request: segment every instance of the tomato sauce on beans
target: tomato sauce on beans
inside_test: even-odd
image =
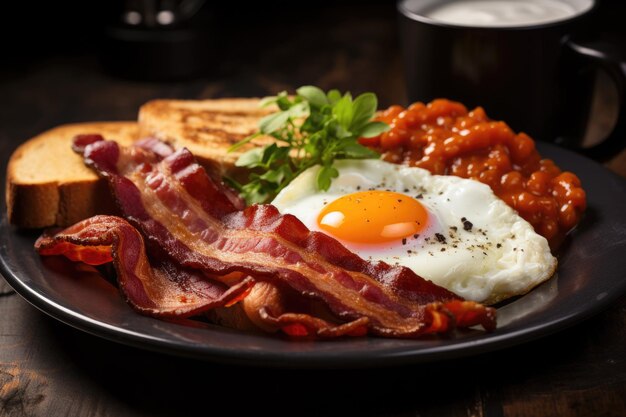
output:
[[[496,195],[517,211],[522,217],[532,224],[537,232],[548,239],[552,248],[556,248],[567,232],[579,222],[586,207],[586,195],[576,174],[561,171],[550,159],[542,159],[535,147],[533,139],[524,133],[515,133],[506,123],[489,119],[481,106],[469,111],[460,103],[444,99],[438,99],[426,104],[418,102],[406,108],[395,105],[380,113],[377,119],[390,125],[390,130],[376,137],[360,139],[360,143],[381,152],[385,161],[423,168],[434,174],[459,176],[480,181],[490,186]]]

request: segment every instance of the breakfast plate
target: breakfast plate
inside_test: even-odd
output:
[[[99,337],[150,350],[214,361],[282,367],[365,367],[416,363],[460,357],[496,350],[538,338],[573,325],[600,311],[618,298],[626,289],[626,258],[622,252],[626,243],[626,182],[596,163],[574,153],[539,142],[538,147],[544,157],[553,159],[558,165],[577,174],[587,191],[588,208],[585,217],[558,252],[559,266],[554,277],[529,293],[498,306],[498,327],[492,334],[473,329],[453,333],[444,337],[429,337],[416,340],[390,339],[372,337],[322,341],[294,341],[281,336],[248,333],[190,320],[183,323],[164,321],[138,315],[123,300],[114,286],[102,278],[98,270],[56,257],[41,258],[33,249],[33,243],[40,233],[18,230],[8,224],[5,215],[0,226],[0,267],[5,278],[18,293],[33,305],[60,321]]]

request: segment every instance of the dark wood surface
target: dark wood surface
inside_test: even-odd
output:
[[[19,297],[0,277],[0,416],[178,416],[232,413],[236,415],[272,415],[459,416],[515,417],[520,416],[626,416],[626,296],[603,312],[571,328],[530,343],[466,359],[387,369],[333,370],[276,370],[221,365],[168,356],[117,344],[80,332],[44,315]],[[279,41],[272,34],[250,39],[244,51],[216,58],[216,72],[188,82],[154,83],[118,79],[103,72],[94,53],[49,54],[41,58],[18,61],[2,68],[0,83],[0,153],[5,164],[11,151],[22,141],[55,125],[80,121],[134,119],[139,105],[156,97],[200,98],[263,95],[307,84],[378,93],[382,106],[404,101],[404,87],[393,14],[388,8],[371,6],[325,18],[324,32],[314,40],[306,34],[307,28]],[[626,157],[624,153],[607,163],[609,168],[626,176]],[[261,48],[268,36],[274,41],[272,48]]]

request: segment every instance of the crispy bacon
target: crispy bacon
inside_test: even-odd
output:
[[[231,305],[242,299],[255,283],[251,278],[245,279],[230,287],[206,277],[198,270],[185,269],[163,257],[147,258],[143,237],[135,228],[122,218],[101,215],[87,219],[53,235],[45,234],[36,241],[35,248],[43,255],[63,255],[74,261],[80,261],[92,265],[98,265],[112,261],[116,270],[120,289],[131,306],[141,313],[159,317],[188,317],[218,307]]]
[[[107,179],[123,214],[152,242],[159,245],[177,263],[184,267],[202,271],[219,276],[234,272],[252,275],[259,281],[268,282],[278,287],[287,286],[299,294],[323,301],[341,322],[354,324],[343,333],[361,334],[366,330],[379,336],[413,337],[428,333],[445,332],[455,327],[467,327],[479,324],[489,331],[495,327],[495,310],[476,303],[461,300],[452,293],[420,277],[407,268],[367,262],[327,235],[310,231],[294,216],[281,214],[272,205],[255,205],[240,211],[238,200],[229,195],[226,187],[210,178],[186,149],[171,153],[163,152],[163,144],[153,141],[122,149],[116,142],[91,139],[87,141],[75,141],[76,149],[84,153],[85,162]],[[261,319],[291,334],[313,331],[320,336],[331,328],[313,316],[287,312],[274,312],[269,305],[257,308]]]
[[[336,323],[323,304],[309,298],[305,298],[287,288],[279,288],[268,282],[257,282],[247,296],[237,305],[231,308],[219,308],[212,311],[210,316],[212,320],[230,327],[246,329],[260,329],[267,332],[274,332],[281,330],[288,335],[298,337],[305,337],[314,336],[328,338],[343,336],[361,336],[367,333],[368,318],[364,317],[345,323]]]

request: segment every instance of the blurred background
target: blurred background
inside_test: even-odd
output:
[[[405,83],[397,31],[396,5],[394,1],[317,1],[304,6],[297,2],[259,2],[248,4],[194,0],[175,0],[77,1],[59,2],[13,2],[4,5],[4,23],[0,28],[2,63],[0,67],[0,134],[18,142],[57,124],[89,120],[135,119],[138,107],[144,102],[157,97],[200,98],[235,96],[262,96],[308,84],[357,92],[375,91],[382,107],[397,103],[406,104]],[[600,0],[592,24],[581,28],[581,37],[613,39],[617,44],[626,45],[623,20],[626,15],[626,2],[619,0]],[[615,96],[603,94],[603,126],[609,129],[614,119]],[[600,84],[608,84],[600,75]]]

